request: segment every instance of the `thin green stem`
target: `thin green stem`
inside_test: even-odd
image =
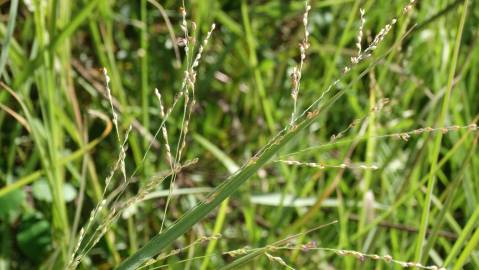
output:
[[[141,0],[140,14],[142,25],[140,43],[141,48],[140,61],[141,85],[141,98],[142,114],[142,123],[145,129],[149,132],[149,116],[148,112],[149,104],[149,98],[150,96],[148,82],[148,31],[147,8],[147,0]],[[146,138],[144,142],[145,148],[148,144],[148,140]]]

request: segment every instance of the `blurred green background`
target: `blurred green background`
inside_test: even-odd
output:
[[[170,269],[217,269],[236,259],[221,252],[248,247],[262,247],[296,233],[337,220],[334,224],[301,237],[300,242],[315,241],[319,247],[354,250],[369,254],[386,254],[403,261],[419,261],[426,265],[446,265],[452,269],[478,269],[479,163],[476,123],[479,111],[479,7],[477,2],[442,0],[420,0],[410,12],[401,17],[371,58],[348,73],[344,79],[345,94],[320,116],[318,120],[285,147],[277,158],[327,164],[326,169],[292,166],[276,162],[269,163],[240,188],[227,202],[175,242],[171,249],[184,247],[201,237],[221,233],[219,240],[198,244],[160,262]],[[125,196],[131,197],[155,175],[169,170],[161,135],[156,138],[144,162],[143,157],[162,120],[154,88],[161,92],[166,109],[170,108],[181,86],[185,67],[185,53],[182,44],[180,1],[64,0],[0,0],[1,79],[0,106],[0,269],[61,269],[79,231],[100,199],[105,182],[120,151],[111,120],[111,110],[101,69],[107,67],[121,131],[133,126],[127,145],[126,169],[129,174],[139,168]],[[194,0],[185,2],[188,21],[196,24],[196,31],[190,28],[192,44],[199,45],[214,22],[216,26],[198,68],[195,93],[197,101],[191,116],[184,160],[198,159],[197,164],[183,169],[177,177],[165,224],[166,228],[199,202],[289,122],[293,108],[290,74],[300,59],[299,44],[303,38],[304,1],[245,1]],[[401,15],[408,1],[350,0],[312,0],[309,18],[310,45],[302,75],[298,103],[300,113],[333,82],[343,76],[342,69],[357,52],[356,43],[360,21],[360,8],[365,9],[363,48],[393,18]],[[128,209],[83,261],[79,269],[110,269],[134,252],[160,231],[169,185],[167,180],[144,201]],[[401,265],[371,260],[361,262],[352,256],[343,257],[325,250],[296,250],[271,252],[296,269],[401,269]],[[180,135],[183,108],[181,104],[173,110],[167,122],[169,140],[174,152]],[[245,269],[284,269],[282,265],[261,256],[245,265]],[[408,133],[408,138],[394,135],[428,127],[435,128],[449,127],[442,131]],[[422,233],[426,234],[422,256],[418,257],[417,245]],[[378,166],[378,170],[360,169],[362,164]],[[376,63],[365,76],[359,76],[371,63]],[[373,110],[380,102],[387,103],[381,110]],[[79,216],[74,216],[81,199],[82,206]],[[121,177],[115,177],[114,186],[121,184]],[[354,164],[342,169],[340,164]],[[340,138],[331,144],[333,135]]]

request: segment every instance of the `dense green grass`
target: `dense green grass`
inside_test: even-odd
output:
[[[79,269],[132,269],[147,261],[150,265],[141,269],[241,269],[402,269],[405,261],[454,269],[479,269],[479,153],[478,149],[479,83],[479,7],[476,0],[421,0],[407,12],[403,12],[409,1],[312,0],[309,15],[309,46],[302,71],[296,111],[297,120],[290,124],[295,105],[291,95],[293,67],[301,62],[299,46],[305,35],[303,24],[305,1],[185,1],[190,51],[184,52],[180,1],[122,1],[92,0],[14,1],[0,1],[2,50],[0,63],[0,269],[65,269],[73,254],[82,256]],[[361,43],[363,51],[383,27],[397,18],[389,33],[368,58],[353,66],[350,59],[358,54],[356,41],[361,22],[360,9],[364,9],[366,20]],[[199,47],[214,22],[216,27],[204,49],[194,80],[182,87],[186,69],[190,71]],[[112,99],[111,107],[102,68],[107,68]],[[105,192],[104,188],[117,163],[117,170]],[[155,87],[161,92],[163,110],[155,94]],[[114,123],[112,108],[118,115],[118,128]],[[170,160],[165,142],[172,148]],[[90,223],[90,212],[97,213]],[[121,156],[124,150],[124,173]]]

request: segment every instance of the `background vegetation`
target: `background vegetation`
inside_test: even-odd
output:
[[[97,208],[95,220],[84,238],[90,239],[98,227],[106,233],[88,251],[82,241],[80,269],[111,269],[123,261],[149,243],[160,256],[142,269],[216,269],[223,267],[254,269],[395,269],[418,266],[479,269],[479,156],[477,151],[479,102],[479,7],[477,1],[443,0],[397,1],[359,0],[310,0],[309,41],[297,102],[297,116],[333,84],[333,95],[321,100],[319,115],[304,113],[307,123],[289,126],[294,104],[291,94],[293,69],[302,61],[298,44],[303,44],[305,1],[185,1],[191,49],[189,56],[185,54],[180,1],[69,0],[0,0],[1,75],[0,110],[0,269],[65,269],[93,209]],[[212,190],[244,164],[252,161],[251,157],[285,126],[290,131],[269,163],[260,157],[255,168],[243,167],[238,191],[227,189]],[[182,88],[185,73],[213,23],[217,23],[196,70],[195,97],[186,137]],[[175,234],[169,228],[195,205],[220,203],[222,196],[229,198],[213,211],[182,219],[196,223],[160,246],[149,240],[163,231],[162,238]],[[361,24],[361,8],[366,12],[361,44],[364,50],[393,18],[399,18],[371,56],[344,73],[344,69],[358,53],[357,38]],[[184,137],[186,147],[179,163],[188,165],[173,174],[161,130],[164,122],[172,154],[178,152]],[[101,196],[109,176],[124,151],[127,186],[120,170],[112,179],[105,197]],[[118,114],[118,134],[115,127],[102,68],[107,68],[114,109]],[[159,89],[166,112],[178,97],[178,104],[167,118],[163,116],[154,88]],[[129,201],[152,183],[156,185],[136,202]],[[130,125],[132,129],[122,151],[121,144]],[[103,198],[107,205],[98,210]],[[109,214],[122,214],[112,220]]]

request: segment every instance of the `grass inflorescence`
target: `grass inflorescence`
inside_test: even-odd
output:
[[[342,1],[129,1],[11,1],[0,1],[4,15],[0,23],[0,80],[0,269],[269,269],[468,269],[478,269],[479,220],[478,97],[479,59],[477,2],[465,0]]]

